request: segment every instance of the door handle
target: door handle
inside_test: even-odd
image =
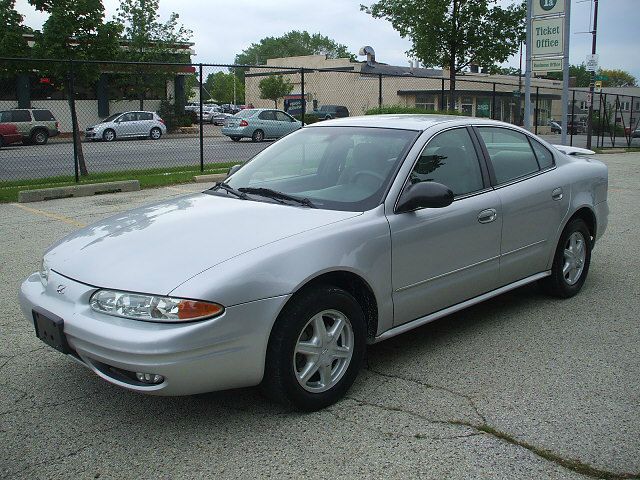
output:
[[[557,188],[552,191],[552,199],[556,201],[558,201],[562,199],[563,197],[563,192],[562,188]]]
[[[492,208],[481,211],[480,214],[479,212],[478,219],[479,223],[490,223],[494,221],[497,217],[497,211]]]

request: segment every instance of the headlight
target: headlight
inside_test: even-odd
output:
[[[132,319],[156,322],[179,322],[200,320],[217,316],[223,313],[224,307],[214,303],[169,297],[108,290],[98,290],[91,296],[90,305],[93,310],[105,314]]]
[[[48,278],[50,271],[49,267],[45,259],[43,258],[41,262],[41,264],[39,272],[40,280],[43,286],[46,287],[48,283]]]

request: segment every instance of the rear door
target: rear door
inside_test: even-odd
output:
[[[477,130],[489,156],[490,173],[495,190],[500,198],[503,211],[503,226],[500,256],[500,284],[505,285],[546,270],[548,259],[555,245],[551,244],[569,206],[570,196],[570,185],[562,183],[557,174],[552,153],[533,138],[519,131],[505,127],[492,127],[478,126]]]
[[[298,125],[296,120],[292,117],[284,112],[277,111],[275,112],[276,122],[278,126],[279,137],[289,134],[293,131],[298,129]]]
[[[407,184],[432,181],[444,184],[454,192],[455,198],[453,204],[443,208],[425,208],[412,212],[387,214],[392,237],[392,272],[394,315],[394,325],[402,324],[429,314],[495,289],[498,283],[500,240],[502,225],[502,216],[499,196],[491,189],[487,170],[481,159],[480,146],[468,127],[457,127],[438,134],[427,143],[407,179]]]
[[[137,134],[142,136],[146,136],[150,135],[151,128],[153,127],[153,114],[150,112],[137,112],[137,129],[138,133]]]
[[[257,125],[259,130],[260,129],[263,131],[266,138],[275,138],[279,137],[279,130],[278,126],[276,122],[275,111],[271,110],[266,110],[259,113]]]

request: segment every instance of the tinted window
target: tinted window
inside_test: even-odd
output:
[[[526,137],[524,134],[509,129],[489,127],[482,127],[478,129],[489,153],[498,184],[504,183],[527,175],[538,171],[539,167],[536,158]]]
[[[281,112],[275,112],[275,116],[276,120],[286,122],[292,122],[292,118],[285,114]]]
[[[33,113],[34,119],[38,121],[55,121],[55,119],[51,112],[47,110],[34,110]]]
[[[0,122],[10,122],[11,120],[11,112],[9,111],[3,111],[1,112],[0,113]]]
[[[540,168],[543,169],[550,168],[553,164],[553,157],[550,151],[538,142],[530,138],[530,142],[532,146],[538,161]]]
[[[153,120],[153,114],[148,112],[139,112],[138,115],[138,120]]]
[[[31,116],[28,110],[15,110],[11,112],[11,121],[14,122],[30,122],[31,120]]]
[[[120,121],[125,122],[135,121],[137,118],[137,116],[135,112],[131,112],[123,115],[120,119]]]
[[[411,184],[427,181],[437,182],[447,186],[457,195],[474,192],[483,189],[482,177],[477,155],[468,131],[464,128],[460,128],[444,132],[436,136],[427,144],[410,175]]]
[[[259,119],[266,120],[275,120],[275,112],[273,111],[264,111],[260,113],[259,118]]]

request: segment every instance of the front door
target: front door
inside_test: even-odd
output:
[[[500,242],[502,223],[501,207],[498,195],[489,187],[487,178],[482,172],[477,149],[467,129],[463,127],[445,131],[432,138],[425,147],[410,175],[409,182],[434,181],[446,185],[454,192],[455,198],[452,204],[445,208],[422,209],[412,212],[388,215],[392,241],[392,275],[394,310],[394,325],[399,325],[421,317],[495,289],[498,284]]]

